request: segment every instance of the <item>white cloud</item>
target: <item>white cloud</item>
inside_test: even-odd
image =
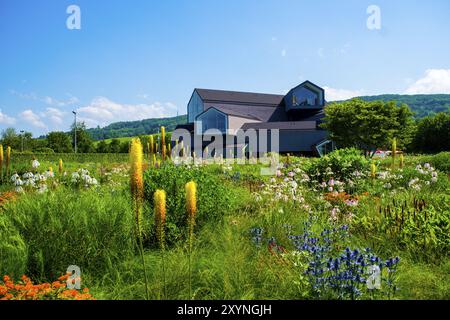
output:
[[[72,105],[80,101],[75,97],[71,95],[70,94],[68,99],[64,101],[58,100],[49,96],[44,97],[42,100],[42,101],[51,106],[62,107]]]
[[[34,126],[35,127],[45,129],[47,128],[40,118],[40,116],[34,113],[32,110],[28,109],[20,113],[19,116],[22,119],[26,122]]]
[[[9,116],[3,113],[2,112],[0,108],[0,124],[8,125],[12,125],[15,124],[16,121],[15,118]]]
[[[325,97],[327,101],[336,101],[345,100],[359,96],[363,95],[363,92],[360,90],[355,90],[337,89],[326,86],[322,87],[325,91]]]
[[[68,113],[57,108],[49,107],[45,109],[45,112],[40,112],[40,116],[44,118],[48,118],[53,124],[60,125],[63,123],[63,117]]]
[[[284,48],[281,52],[281,56],[284,57],[286,57],[287,53],[287,50],[285,49]]]
[[[161,103],[157,102],[150,104],[122,104],[114,102],[105,97],[98,97],[93,99],[89,105],[78,109],[81,121],[85,121],[87,125],[91,127],[99,125],[104,126],[116,121],[133,121],[151,118],[157,118],[168,117],[176,115],[177,107],[171,103]]]
[[[416,81],[412,84],[405,90],[405,94],[428,94],[445,93],[450,94],[450,69],[428,69],[423,77]]]

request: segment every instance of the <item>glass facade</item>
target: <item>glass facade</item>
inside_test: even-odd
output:
[[[208,130],[209,129],[217,129],[224,133],[226,132],[227,126],[227,116],[224,114],[215,109],[211,108],[210,108],[203,114],[197,118],[197,121],[201,121],[202,125],[202,132],[204,132]]]
[[[318,94],[304,87],[303,87],[296,89],[293,95],[293,101],[292,105],[295,106],[315,106],[319,104],[319,98]]]
[[[188,105],[188,120],[189,124],[194,122],[197,115],[203,112],[203,106],[204,108],[203,102],[200,97],[196,91],[194,91],[193,95]]]

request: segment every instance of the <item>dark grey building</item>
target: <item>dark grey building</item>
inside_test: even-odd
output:
[[[325,105],[325,93],[323,89],[309,81],[306,81],[292,89],[286,95],[282,95],[203,89],[195,89],[187,106],[188,124],[180,126],[194,133],[194,123],[198,124],[194,134],[203,134],[209,129],[218,129],[225,135],[233,135],[239,129],[245,130],[254,129],[258,132],[262,132],[261,128],[269,131],[275,128],[279,130],[280,153],[318,154],[320,155],[332,149],[332,144],[327,138],[327,132],[318,126],[321,122],[324,115],[323,109]]]

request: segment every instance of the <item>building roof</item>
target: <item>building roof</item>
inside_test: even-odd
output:
[[[246,123],[242,126],[242,130],[255,129],[255,130],[260,129],[268,129],[291,130],[316,130],[316,121],[284,121],[282,122],[274,122],[252,123]]]
[[[205,103],[205,111],[213,107],[224,113],[228,114],[228,115],[246,118],[252,119],[260,121],[268,121],[276,110],[275,106],[269,107],[271,106],[249,105],[226,104],[222,103]]]
[[[231,103],[236,104],[268,106],[277,106],[280,104],[284,97],[283,95],[270,94],[258,93],[245,92],[231,91],[220,90],[202,89],[195,89],[200,96],[204,102],[212,102]]]

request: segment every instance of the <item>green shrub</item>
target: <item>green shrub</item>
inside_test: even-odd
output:
[[[225,214],[229,213],[234,203],[231,191],[218,176],[209,172],[212,168],[202,167],[197,168],[195,167],[177,166],[167,163],[160,168],[152,168],[145,172],[144,176],[145,190],[145,197],[149,202],[151,207],[153,207],[153,193],[158,189],[162,189],[166,191],[167,195],[167,228],[166,235],[168,243],[172,243],[185,238],[186,232],[185,184],[193,179],[197,184],[198,192],[197,196],[198,200],[198,210],[196,218],[196,229],[200,228],[208,221],[219,221]]]
[[[320,174],[319,177],[322,181],[326,181],[332,177],[336,179],[343,180],[351,178],[353,173],[356,171],[361,171],[368,170],[369,161],[362,155],[360,151],[354,148],[337,149],[315,161],[311,161],[309,165],[305,168],[308,174],[315,175]]]
[[[441,152],[431,157],[429,161],[436,169],[440,171],[445,173],[450,174],[450,152]]]
[[[16,278],[25,273],[27,262],[27,249],[23,240],[18,231],[11,222],[9,218],[4,215],[0,212],[0,275],[9,275]]]

